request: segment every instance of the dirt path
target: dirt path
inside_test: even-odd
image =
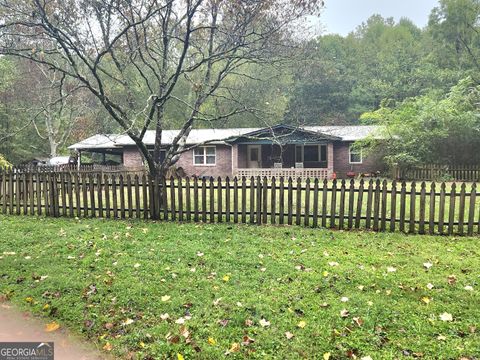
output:
[[[70,334],[64,329],[61,328],[54,332],[45,332],[44,328],[47,321],[43,321],[30,315],[30,314],[21,312],[12,306],[4,303],[0,305],[0,342],[16,341],[49,342],[54,341],[55,360],[104,360],[108,358],[102,355],[89,344],[82,343],[81,341]]]

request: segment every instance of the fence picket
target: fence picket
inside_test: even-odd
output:
[[[450,199],[449,209],[448,230],[448,235],[452,235],[454,232],[454,219],[456,200],[456,195],[455,193],[456,185],[454,182],[451,186]]]
[[[247,221],[247,215],[246,217],[247,211],[246,200],[247,198],[246,189],[246,177],[244,176],[242,176],[241,192],[242,206],[241,217],[241,221],[242,223],[246,223]]]
[[[420,199],[419,208],[419,233],[424,235],[425,231],[425,222],[426,202],[426,186],[425,182],[422,182],[421,185]]]
[[[260,225],[262,220],[261,214],[262,208],[262,184],[260,176],[257,176],[256,181],[256,222],[259,226]]]
[[[397,182],[394,180],[392,183],[391,193],[390,206],[390,224],[389,231],[394,233],[396,225],[396,220],[397,200]]]
[[[183,182],[181,178],[179,178],[177,179],[178,183],[177,191],[178,207],[178,216],[180,222],[184,221],[184,214],[183,195]]]
[[[453,183],[447,194],[446,184],[431,183],[428,189],[426,182],[407,184],[403,181],[399,190],[396,180],[389,184],[386,180],[371,180],[367,183],[361,180],[358,185],[352,178],[348,186],[345,180],[333,180],[330,187],[326,178],[321,185],[319,179],[288,178],[287,182],[283,178],[251,177],[248,181],[244,176],[240,185],[238,179],[202,178],[200,186],[197,178],[190,179],[156,178],[143,174],[141,181],[138,174],[103,175],[99,173],[71,171],[28,171],[24,169],[0,170],[0,208],[3,213],[13,214],[59,216],[134,218],[148,218],[169,220],[190,221],[217,222],[247,222],[259,224],[291,224],[316,227],[320,226],[343,229],[361,228],[365,219],[364,227],[379,231],[396,231],[415,233],[472,235],[480,231],[480,208],[478,211],[476,183],[471,185]],[[429,171],[435,176],[436,169],[432,167]]]
[[[249,207],[250,205],[249,217],[250,215],[249,221],[252,225],[254,223],[255,219],[254,220],[255,201],[255,178],[252,176],[250,179],[250,200]]]
[[[327,208],[328,188],[328,180],[326,179],[324,179],[322,189],[322,227],[325,228],[327,227]]]
[[[472,236],[474,231],[474,220],[475,214],[476,194],[476,183],[473,183],[471,187],[471,191],[469,199],[469,204],[468,227],[467,232],[468,236]]]
[[[342,179],[340,189],[340,195],[339,214],[339,229],[343,229],[344,227],[345,198],[346,185],[344,179]]]
[[[230,224],[231,212],[231,191],[230,180],[228,176],[225,180],[225,221]],[[221,183],[221,179],[219,179],[219,183]]]
[[[362,215],[363,197],[364,187],[364,181],[365,180],[361,179],[358,191],[357,201],[357,205],[355,217],[355,228],[358,229],[360,228],[360,224]]]
[[[439,211],[438,230],[439,234],[444,234],[444,230],[445,210],[446,186],[445,183],[442,183],[441,186],[440,194],[439,207]]]
[[[271,183],[271,187],[270,212],[270,220],[271,224],[276,224],[276,181],[275,177],[272,177]]]
[[[186,219],[189,223],[191,220],[191,187],[190,178],[187,176],[185,180],[186,186],[185,192],[186,192],[185,196],[186,204]]]
[[[430,200],[429,206],[430,204],[429,215],[429,233],[430,235],[434,234],[435,230],[435,222],[436,194],[436,190],[435,183],[433,182],[431,183],[430,194]]]
[[[383,179],[381,194],[382,192],[381,199],[381,204],[380,225],[380,231],[382,231],[382,232],[386,230],[386,223],[387,203],[387,181]]]
[[[296,225],[300,225],[301,223],[301,218],[302,198],[302,182],[301,177],[297,178],[296,191],[296,197],[295,195],[296,202],[295,217],[295,221]]]
[[[282,175],[279,179],[280,183],[279,190],[279,224],[284,224],[284,217],[285,213],[284,206],[285,196],[285,192],[284,185],[285,185],[283,176]]]
[[[304,215],[304,226],[307,227],[310,225],[310,180],[308,177],[306,180],[305,196]]]
[[[233,199],[234,223],[238,223],[238,211],[240,204],[239,206],[238,187],[238,178],[236,177],[234,177],[233,188],[233,195],[234,195]]]
[[[458,226],[458,231],[459,235],[463,235],[464,233],[464,222],[465,208],[465,204],[466,188],[465,183],[462,183],[461,188],[459,201],[459,205]]]
[[[223,201],[222,186],[222,182],[220,177],[218,177],[217,184],[217,210],[218,214],[217,219],[218,222],[222,222],[223,220]]]
[[[333,180],[332,189],[331,205],[330,220],[330,228],[335,228],[336,224],[336,208],[337,188],[337,183],[336,179]]]
[[[293,199],[293,188],[292,179],[293,178],[289,177],[288,182],[287,202],[287,208],[288,214],[287,221],[288,225],[292,225],[293,217],[292,218]]]
[[[373,190],[373,180],[369,180],[369,182],[367,191],[367,195],[366,214],[366,228],[369,229],[371,228],[371,222],[372,216],[371,218],[372,210]]]

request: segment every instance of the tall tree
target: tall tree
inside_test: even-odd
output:
[[[73,0],[36,0],[30,1],[0,0],[0,13],[4,20],[0,27],[0,54],[22,57],[42,64],[79,82],[95,96],[108,113],[139,148],[147,162],[151,173],[162,173],[179,159],[180,154],[188,149],[187,138],[192,128],[199,122],[214,123],[251,110],[236,99],[235,91],[223,85],[230,76],[242,76],[241,70],[250,64],[269,64],[279,60],[280,54],[287,55],[291,39],[292,24],[298,26],[298,20],[304,16],[318,11],[321,3],[314,0],[261,0],[257,1],[209,0],[104,0],[93,1]],[[170,104],[188,109],[179,132],[168,151],[164,161],[160,162],[160,149],[166,109]],[[234,104],[229,112],[213,114],[205,111],[204,105],[213,98],[220,98]],[[155,149],[152,155],[143,142],[146,130],[155,127]],[[188,97],[174,95],[182,77],[192,89]]]

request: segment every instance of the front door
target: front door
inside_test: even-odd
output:
[[[261,166],[261,145],[248,145],[247,148],[247,164],[248,168],[260,168]]]

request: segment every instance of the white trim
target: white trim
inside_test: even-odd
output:
[[[192,149],[192,158],[193,166],[200,167],[212,167],[216,166],[216,150],[216,146],[199,146]],[[207,154],[206,153],[206,149],[209,148],[213,148],[214,150],[214,154],[212,155],[207,155],[210,156],[214,156],[215,160],[215,162],[207,164],[206,161]],[[203,149],[203,155],[197,155],[198,156],[202,156],[204,162],[200,164],[196,163],[195,160],[196,154],[195,156],[195,150],[197,150],[198,149]]]
[[[351,161],[352,149],[353,144],[350,144],[349,147],[349,164],[363,164],[363,153],[362,149],[358,149],[360,157],[360,161],[358,162],[353,162]]]

